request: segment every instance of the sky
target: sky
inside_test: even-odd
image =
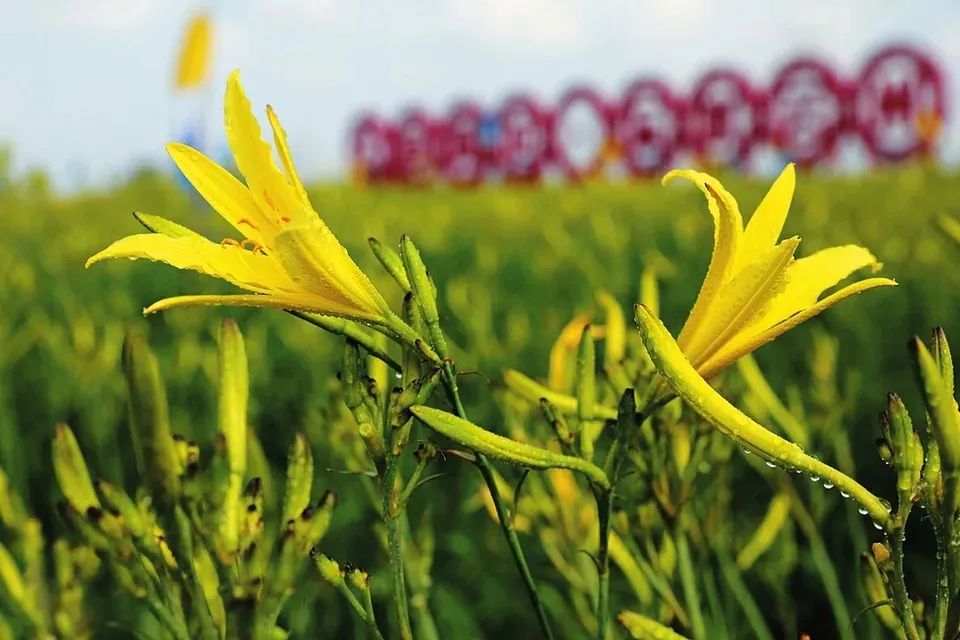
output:
[[[730,65],[764,84],[791,55],[814,53],[832,62],[839,72],[852,77],[870,53],[893,40],[917,43],[934,55],[948,72],[950,105],[960,104],[960,1],[936,0],[911,2],[880,0],[809,0],[802,2],[727,0],[537,0],[437,1],[228,0],[202,2],[182,0],[0,0],[0,87],[0,143],[13,145],[16,170],[47,168],[59,188],[107,184],[146,164],[170,168],[162,145],[181,136],[187,113],[206,113],[211,133],[221,139],[222,95],[226,74],[237,67],[256,108],[271,103],[282,119],[301,173],[310,178],[343,176],[347,162],[346,141],[350,122],[360,110],[373,109],[390,116],[416,103],[440,112],[458,98],[470,97],[492,108],[507,94],[523,89],[551,103],[573,82],[587,82],[605,94],[616,95],[638,75],[658,75],[683,92],[711,65]],[[211,11],[216,32],[212,88],[191,98],[177,97],[172,90],[173,69],[185,23],[199,9]],[[949,161],[960,160],[959,117],[950,119],[943,151]]]

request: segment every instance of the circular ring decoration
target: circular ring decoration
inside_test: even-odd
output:
[[[415,108],[407,111],[398,124],[400,142],[399,147],[399,156],[403,181],[413,184],[426,184],[433,178],[440,149],[440,132],[437,124],[423,109]]]
[[[352,130],[350,144],[352,168],[353,173],[362,180],[383,181],[393,177],[396,162],[397,148],[395,136],[392,132],[393,127],[387,122],[374,114],[365,114],[358,119]]]
[[[615,128],[615,136],[620,153],[630,174],[636,177],[648,177],[663,172],[669,165],[679,145],[683,123],[683,104],[662,81],[654,80],[638,80],[627,87],[618,110]]]
[[[508,98],[499,111],[499,147],[498,160],[506,181],[535,182],[541,178],[543,166],[547,159],[550,140],[550,115],[530,96],[521,94]]]
[[[833,156],[843,128],[844,114],[844,95],[841,83],[835,73],[824,62],[811,58],[800,58],[789,63],[778,72],[773,81],[766,112],[766,125],[769,137],[776,147],[801,166],[810,166]]]
[[[484,118],[481,109],[473,102],[462,102],[455,105],[450,109],[443,126],[440,161],[441,174],[454,185],[463,186],[475,185],[482,181],[485,169],[483,136]]]
[[[900,161],[935,146],[945,114],[944,84],[939,68],[928,56],[909,46],[897,45],[883,49],[868,60],[860,75],[855,104],[855,115],[859,131],[866,145],[875,158],[884,161]]]
[[[686,130],[687,141],[699,157],[712,164],[740,165],[749,157],[756,135],[758,119],[756,105],[757,97],[746,78],[740,74],[728,69],[717,69],[707,73],[694,84],[687,113]]]
[[[599,174],[606,163],[612,135],[612,118],[611,110],[597,92],[587,87],[576,87],[567,91],[560,100],[554,114],[553,131],[551,148],[554,160],[567,178],[574,181],[585,179]]]

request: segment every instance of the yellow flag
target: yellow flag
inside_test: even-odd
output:
[[[204,13],[195,16],[190,22],[185,33],[178,60],[175,87],[180,90],[195,88],[201,86],[206,80],[209,74],[211,64],[212,44],[212,28],[209,16]]]

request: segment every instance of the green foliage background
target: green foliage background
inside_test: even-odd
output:
[[[205,204],[191,197],[169,177],[145,171],[108,190],[61,197],[52,192],[43,175],[0,176],[0,464],[52,537],[63,529],[53,507],[60,496],[50,468],[49,448],[55,422],[71,425],[95,474],[128,485],[134,480],[119,359],[123,331],[131,324],[146,325],[166,379],[175,430],[204,443],[216,432],[216,330],[220,316],[236,317],[246,338],[251,370],[251,422],[278,471],[296,430],[307,432],[318,460],[318,485],[335,487],[342,496],[324,552],[374,569],[383,564],[371,528],[376,518],[337,452],[360,446],[340,404],[336,374],[341,340],[276,311],[201,309],[175,311],[143,319],[139,310],[157,299],[178,294],[229,291],[221,282],[142,261],[128,264],[115,261],[84,270],[84,260],[116,238],[142,230],[129,213],[138,210],[165,216],[219,238],[230,231]],[[691,188],[664,188],[653,182],[517,188],[494,186],[471,191],[316,186],[311,201],[358,262],[399,308],[399,299],[364,244],[368,235],[393,243],[405,232],[416,240],[440,290],[441,311],[460,369],[481,372],[462,383],[474,422],[503,431],[492,395],[504,367],[516,368],[538,378],[546,375],[548,351],[560,328],[576,313],[594,310],[593,293],[603,288],[628,308],[636,301],[642,267],[654,263],[661,274],[662,317],[675,332],[692,303],[708,261],[713,231],[700,194]],[[826,458],[831,437],[848,437],[860,479],[881,495],[892,497],[892,482],[875,455],[876,417],[888,390],[898,390],[917,408],[905,346],[907,338],[943,324],[949,336],[960,336],[960,273],[955,267],[960,249],[938,231],[936,216],[955,212],[957,176],[919,165],[844,178],[802,174],[785,234],[801,234],[800,256],[836,244],[855,243],[869,247],[902,286],[870,292],[845,302],[756,354],[774,389],[803,396],[809,381],[812,335],[825,329],[840,341],[839,371],[854,400],[844,412],[843,434],[820,434]],[[467,466],[450,461],[442,466],[448,476],[416,498],[415,512],[433,517],[437,548],[434,576],[434,610],[444,637],[470,637],[508,631],[531,638],[535,628],[496,525],[474,503],[480,480]],[[354,626],[333,591],[314,578],[321,605],[306,597],[292,599],[285,619],[294,631],[309,628],[321,638]],[[822,625],[824,596],[810,569],[789,576],[802,629]],[[822,533],[845,586],[857,583],[855,550],[847,533],[827,529]],[[765,183],[730,175],[722,177],[747,216],[767,188]],[[563,583],[530,539],[534,574],[557,593]],[[742,504],[746,533],[769,499],[747,489]],[[852,510],[838,498],[818,497],[820,517]],[[864,607],[850,588],[850,610]],[[99,595],[100,606],[108,607],[110,591]],[[869,539],[870,522],[860,520]]]

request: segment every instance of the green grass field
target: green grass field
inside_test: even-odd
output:
[[[67,423],[75,433],[93,475],[134,491],[136,482],[120,348],[131,326],[148,338],[166,383],[173,431],[207,446],[217,431],[217,332],[221,318],[234,318],[245,336],[250,375],[249,423],[263,448],[265,480],[281,487],[286,453],[298,431],[307,434],[316,460],[315,486],[336,489],[339,503],[322,552],[371,571],[377,613],[388,621],[389,581],[376,515],[362,473],[362,447],[337,378],[344,341],[278,310],[179,309],[143,319],[141,308],[171,294],[229,292],[226,284],[145,261],[83,265],[86,258],[123,235],[140,231],[133,210],[165,216],[219,239],[230,232],[214,213],[164,175],[144,172],[109,190],[63,197],[51,192],[42,176],[0,176],[0,467],[41,525],[46,540],[78,538],[55,508],[62,495],[52,471],[50,452],[55,424]],[[579,312],[603,319],[594,295],[606,290],[628,311],[637,300],[643,268],[653,266],[660,280],[661,317],[676,334],[705,273],[713,231],[701,197],[694,188],[633,183],[523,188],[489,187],[471,191],[318,186],[310,190],[313,205],[397,309],[401,298],[365,243],[371,235],[393,246],[404,232],[416,240],[437,286],[440,313],[459,367],[464,398],[474,423],[517,436],[516,414],[503,392],[502,371],[508,367],[544,379],[552,343],[567,321]],[[906,341],[941,324],[949,336],[960,336],[960,247],[939,230],[939,216],[957,214],[956,175],[920,165],[846,178],[802,174],[784,235],[802,235],[799,255],[850,242],[869,247],[900,286],[855,296],[757,352],[756,359],[773,389],[809,434],[807,449],[855,476],[880,496],[895,500],[894,477],[877,456],[878,415],[890,390],[901,392],[916,421],[923,415]],[[752,462],[728,443],[716,440],[696,481],[689,507],[708,535],[691,537],[700,607],[711,638],[757,638],[757,614],[776,638],[884,637],[873,611],[849,620],[868,605],[859,557],[879,535],[837,492]],[[451,455],[434,469],[446,475],[416,492],[408,514],[424,563],[418,594],[428,594],[439,638],[534,637],[537,629],[498,527],[481,506],[479,474]],[[589,556],[577,552],[578,539],[531,515],[520,504],[530,529],[520,534],[559,638],[590,635]],[[364,637],[364,630],[332,587],[307,570],[279,619],[294,637]],[[84,582],[82,607],[97,637],[164,637],[144,606],[100,570]],[[653,526],[634,530],[627,545],[651,564],[688,611],[692,603],[677,574],[675,541]],[[805,510],[793,509],[772,535],[765,554],[741,572],[733,562],[778,494],[801,496]],[[930,533],[919,519],[908,543],[907,580],[915,597],[933,606],[927,575],[935,562]],[[644,605],[624,574],[613,570],[613,610],[633,609],[684,628],[668,611],[661,594]],[[766,425],[778,421],[733,367],[721,380],[728,396]],[[766,190],[765,182],[723,175],[747,216]],[[0,542],[19,548],[4,515],[0,494]],[[623,507],[643,522],[644,490]],[[538,479],[526,495],[560,495]],[[505,463],[496,467],[513,485],[520,474]],[[547,440],[546,431],[526,429],[530,438]],[[13,610],[0,589],[0,612]],[[46,582],[54,579],[49,550]]]

